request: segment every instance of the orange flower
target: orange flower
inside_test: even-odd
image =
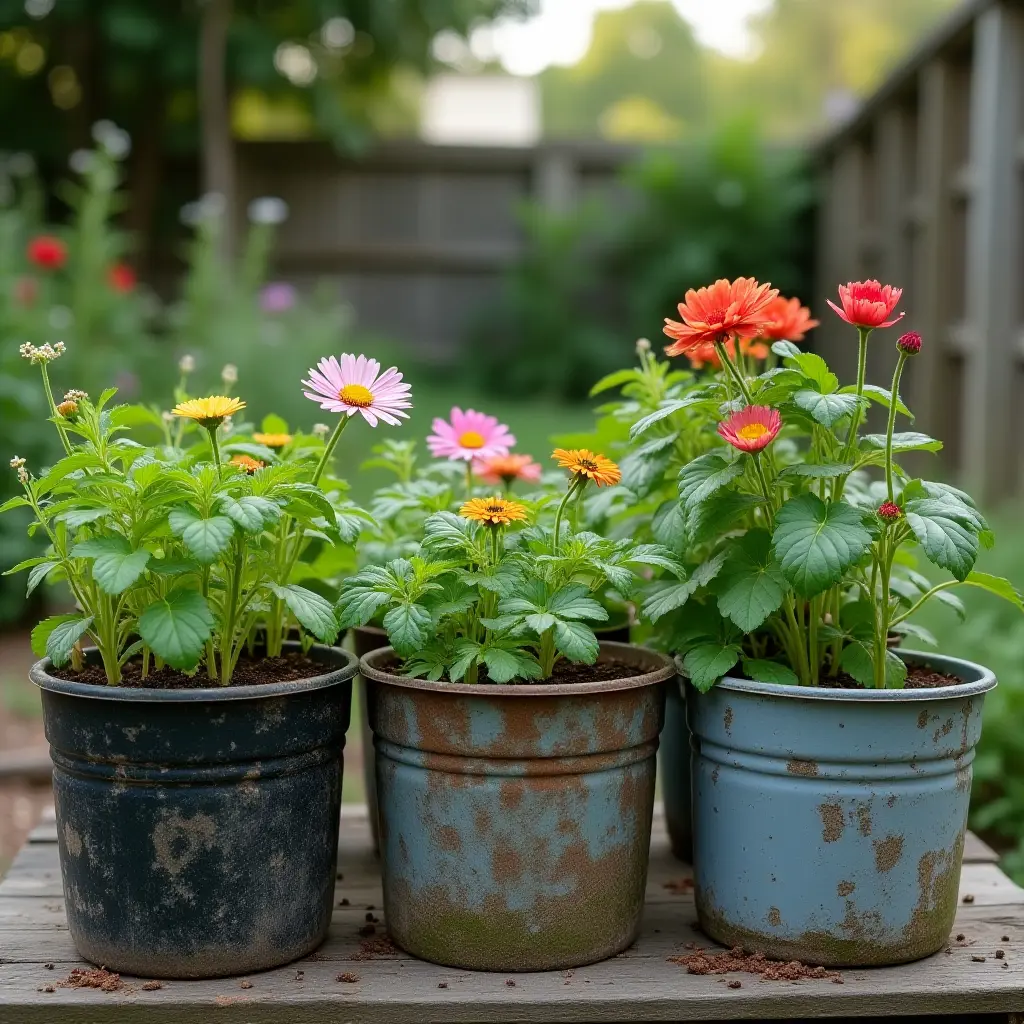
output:
[[[506,526],[515,521],[521,521],[527,519],[527,512],[524,506],[516,502],[497,496],[490,498],[473,498],[464,503],[461,507],[459,513],[463,518],[483,523],[490,526]]]
[[[535,482],[541,478],[542,469],[540,465],[532,461],[531,456],[523,454],[510,454],[505,456],[497,455],[473,462],[473,472],[484,482],[495,485],[503,483],[507,485],[518,479]]]
[[[765,311],[766,318],[761,337],[769,341],[784,340],[798,342],[804,339],[806,332],[819,325],[819,321],[812,319],[809,309],[801,304],[799,298],[786,299],[778,295],[768,306]]]
[[[238,467],[244,470],[247,474],[251,475],[264,468],[265,464],[261,461],[245,454],[237,454],[230,459],[230,464]]]
[[[682,323],[666,318],[664,333],[675,341],[664,350],[668,356],[687,354],[705,344],[725,341],[732,337],[753,338],[759,334],[766,320],[765,310],[779,292],[768,284],[761,284],[752,278],[740,278],[732,282],[721,279],[709,287],[687,291],[684,302],[679,304],[678,310]]]
[[[714,370],[722,369],[722,363],[715,345],[709,342],[703,344],[688,355],[693,369],[700,370],[707,366]],[[761,360],[767,358],[770,350],[766,344],[746,338],[741,338],[739,347],[742,354],[751,358]],[[736,349],[735,341],[731,339],[723,344],[729,357],[735,359]]]
[[[586,449],[573,450],[555,449],[552,456],[561,468],[566,468],[575,476],[593,480],[597,486],[615,486],[621,479],[621,472],[617,464],[602,454],[596,454]]]

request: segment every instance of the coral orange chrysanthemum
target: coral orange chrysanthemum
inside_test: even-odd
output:
[[[491,484],[509,484],[518,479],[535,482],[541,478],[542,467],[533,461],[530,455],[523,454],[511,454],[507,455],[497,455],[484,459],[479,459],[473,462],[473,473],[485,482]]]
[[[598,486],[615,486],[621,479],[621,472],[617,464],[603,455],[594,453],[586,449],[571,450],[555,449],[552,456],[561,468],[567,469],[576,477],[584,477],[593,481]]]
[[[688,353],[692,368],[698,370],[708,366],[715,370],[722,369],[722,363],[715,345],[711,343],[705,343],[692,352]],[[739,348],[742,355],[758,360],[767,358],[770,351],[767,345],[762,342],[741,337]],[[731,339],[723,344],[729,359],[735,359],[736,353],[736,343]]]
[[[842,305],[841,309],[828,299],[828,305],[845,321],[853,326],[865,329],[889,328],[902,319],[905,314],[901,312],[893,318],[892,314],[902,295],[902,289],[888,285],[881,285],[876,279],[862,282],[849,282],[845,285],[840,285],[838,289]]]
[[[781,417],[778,410],[763,406],[748,406],[719,425],[718,432],[727,442],[742,451],[750,453],[759,452],[774,440],[781,428]]]
[[[245,454],[237,454],[230,459],[230,464],[240,468],[250,475],[264,468],[265,464],[261,461]]]
[[[285,433],[254,433],[253,438],[256,442],[272,449],[282,448],[289,444],[293,439],[292,435]]]
[[[819,321],[812,318],[809,309],[801,304],[800,300],[796,298],[788,299],[778,296],[765,309],[765,323],[760,336],[768,341],[787,340],[793,342],[798,342],[804,339],[806,332],[819,325]]]
[[[759,334],[766,320],[765,310],[779,292],[768,284],[761,284],[752,278],[739,278],[732,282],[721,278],[709,287],[687,291],[684,302],[679,304],[678,310],[682,323],[666,318],[664,333],[675,341],[664,350],[668,356],[687,354],[705,344],[723,342],[733,337],[752,338]]]
[[[223,396],[211,396],[206,398],[192,399],[178,404],[172,411],[174,415],[195,420],[207,428],[217,426],[226,418],[245,408],[245,403],[237,398],[230,398]]]
[[[461,506],[459,514],[464,518],[491,526],[505,526],[514,521],[524,521],[527,517],[527,512],[524,506],[516,502],[497,496],[489,498],[471,498]]]

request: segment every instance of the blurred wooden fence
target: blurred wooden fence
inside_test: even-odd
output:
[[[911,366],[905,390],[917,413],[916,428],[945,440],[946,469],[975,486],[990,500],[1019,493],[1024,479],[1024,454],[1018,409],[1024,394],[1024,279],[1024,3],[1007,0],[967,0],[878,91],[851,122],[824,141],[819,150],[822,184],[817,273],[819,295],[834,294],[836,282],[873,277],[905,287],[905,328],[921,331],[925,347]],[[856,336],[827,311],[815,343],[848,379],[855,373]],[[873,338],[872,379],[884,384],[894,362],[895,329]]]
[[[359,159],[342,158],[326,143],[248,143],[239,147],[239,191],[242,202],[263,195],[279,196],[289,204],[290,216],[281,229],[275,255],[275,274],[301,285],[325,278],[337,281],[361,328],[395,337],[433,357],[442,358],[454,352],[467,318],[484,307],[501,274],[521,253],[524,241],[517,211],[529,199],[553,211],[566,211],[593,193],[616,191],[618,172],[637,150],[603,143],[547,144],[529,148],[439,146],[407,142],[383,143]]]

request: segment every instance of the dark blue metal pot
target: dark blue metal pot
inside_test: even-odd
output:
[[[368,696],[365,681],[360,674],[355,681],[359,690],[361,752],[365,799],[367,807],[374,852],[379,853],[379,828],[375,760],[373,733],[369,723]],[[388,638],[386,632],[379,627],[365,626],[352,629],[353,644],[356,656],[360,659],[373,651],[388,646]]]
[[[629,661],[644,674],[612,681],[573,684],[475,685],[426,682],[387,672],[393,653],[389,647],[363,658],[361,672],[369,681],[371,723],[375,732],[385,913],[391,938],[413,955],[448,966],[505,972],[562,969],[596,962],[627,948],[638,932],[644,902],[655,786],[656,749],[663,722],[665,684],[677,674],[671,661],[654,651],[605,642],[601,656]]]
[[[694,745],[695,898],[701,928],[716,941],[788,960],[835,966],[864,966],[903,963],[929,955],[947,944],[955,913],[976,743],[980,737],[984,694],[997,684],[993,674],[981,666],[944,656],[899,652],[910,663],[925,664],[963,679],[963,684],[936,689],[852,690],[783,686],[726,678],[705,695],[690,689],[687,700]]]
[[[349,716],[355,657],[339,649],[315,646],[309,655],[324,665],[324,674],[307,680],[263,685],[189,690],[132,689],[77,683],[52,677],[47,659],[33,666],[30,678],[41,688],[45,732],[51,748],[59,848],[70,934],[82,957],[109,969],[141,976],[196,978],[246,973],[281,965],[312,952],[326,937],[333,905],[341,791],[340,763]]]
[[[693,857],[692,815],[691,808],[690,732],[686,717],[685,692],[686,682],[681,677],[667,686],[665,721],[659,748],[659,777],[667,829],[673,854],[682,861],[691,862]]]

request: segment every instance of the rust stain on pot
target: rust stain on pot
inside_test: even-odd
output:
[[[719,768],[716,766],[713,770],[711,776],[711,780],[713,784],[717,784],[719,775]]]
[[[926,728],[928,724],[929,716],[927,708],[923,708],[919,714],[917,721],[917,726],[920,730]]]
[[[451,826],[440,826],[436,830],[438,844],[441,849],[451,852],[458,852],[461,848],[461,839],[457,830]]]
[[[840,898],[844,898],[850,895],[854,891],[856,887],[855,883],[847,880],[843,880],[838,883],[837,888],[837,894]]]
[[[875,840],[873,844],[875,855],[876,870],[880,873],[887,873],[897,864],[903,854],[904,836],[892,834],[881,840]]]
[[[152,838],[157,865],[176,877],[193,861],[200,851],[211,847],[216,833],[216,824],[210,816],[200,813],[189,819],[175,813],[155,825]]]
[[[67,851],[72,857],[77,857],[81,855],[83,846],[80,835],[70,822],[66,822],[63,831]]]
[[[797,759],[791,759],[787,764],[787,773],[794,775],[808,777],[814,777],[818,775],[818,766],[817,762]]]
[[[837,842],[842,836],[845,826],[845,819],[842,808],[839,804],[823,803],[818,808],[823,826],[823,842],[828,843]]]
[[[518,808],[522,802],[524,794],[523,784],[518,781],[508,781],[502,782],[500,788],[499,801],[500,805],[503,810],[514,810]]]
[[[937,728],[933,734],[933,742],[938,744],[941,738],[949,735],[952,731],[954,726],[954,722],[953,718],[948,718],[942,725],[941,727]]]
[[[731,706],[726,706],[724,713],[723,722],[725,730],[728,735],[731,735],[731,731],[734,715],[733,710]]]
[[[861,835],[866,837],[870,835],[872,831],[872,818],[869,804],[860,804],[857,808],[858,827]]]
[[[492,857],[492,870],[495,881],[500,885],[515,885],[521,881],[524,871],[523,860],[519,853],[509,847],[500,846],[494,850]]]
[[[767,917],[769,925],[773,927],[780,927],[782,923],[781,914],[779,908],[773,906],[769,908]]]

